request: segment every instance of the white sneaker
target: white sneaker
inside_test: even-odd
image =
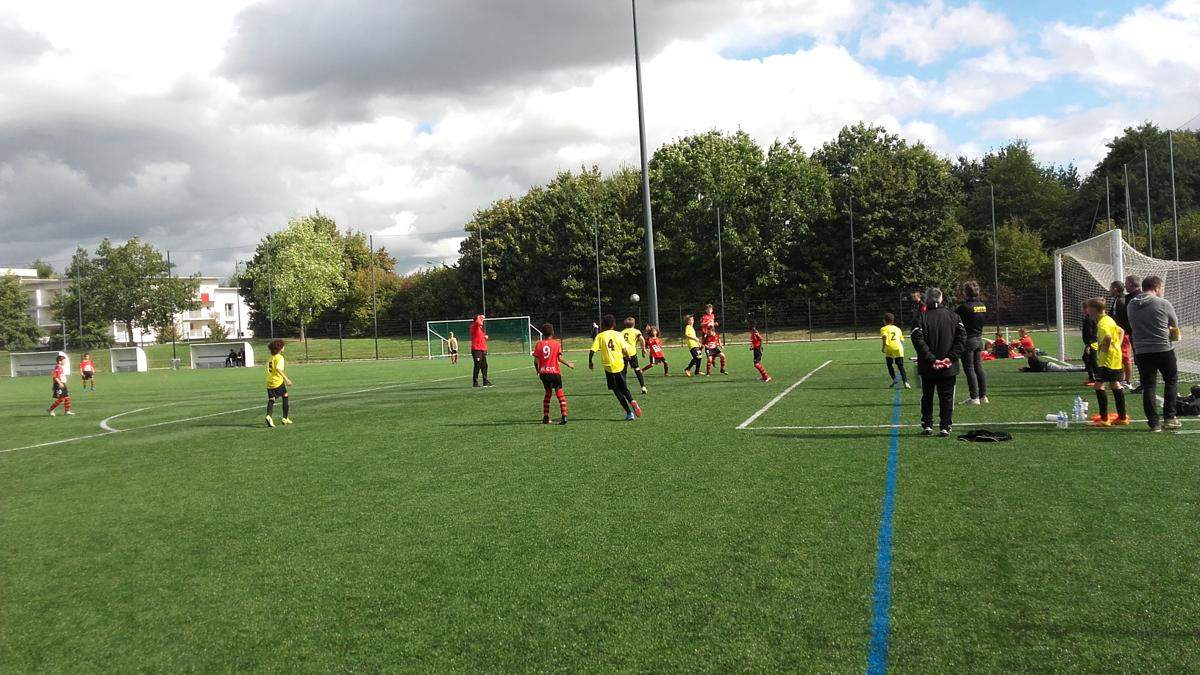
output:
[[[904,382],[904,385],[905,389],[912,389],[912,387],[910,383],[908,382]]]
[[[52,417],[56,416],[56,412],[52,410],[49,411],[49,416],[53,416]]]
[[[972,398],[968,398],[960,403],[960,405],[975,406],[981,405],[980,399]]]
[[[642,394],[646,394],[648,393],[646,387],[642,386],[644,387],[641,387],[641,392]]]
[[[987,396],[982,396],[984,397],[981,397],[980,401],[982,404],[986,404],[990,403],[990,402]]]
[[[66,411],[64,415],[73,416],[76,414],[72,411]]]

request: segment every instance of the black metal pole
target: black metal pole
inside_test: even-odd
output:
[[[338,325],[339,358],[339,361],[344,361],[343,331],[342,324],[340,321],[337,325]]]
[[[1175,251],[1176,261],[1180,261],[1179,238],[1179,231],[1177,209],[1174,160],[1173,149],[1173,131],[1168,131],[1169,149],[1169,154],[1171,185],[1172,205],[1172,213],[1174,228]]]
[[[852,314],[853,326],[852,330],[854,339],[858,340],[857,298],[855,246],[853,208],[853,194],[851,192],[849,202],[850,240],[851,266],[852,278]]]
[[[373,244],[373,234],[369,238],[369,245],[371,249],[371,281],[372,301],[373,331],[375,359],[379,360],[378,325],[377,298],[376,292],[375,257],[375,250]]]
[[[1000,306],[1000,289],[998,277],[998,244],[995,211],[994,184],[989,183],[991,198],[991,215],[993,242],[994,296],[997,332],[999,333],[1001,329]]]
[[[636,81],[637,85],[638,114],[642,180],[642,201],[644,218],[646,293],[650,323],[658,324],[659,319],[655,261],[654,239],[649,188],[647,143],[646,139],[639,42],[638,41],[636,0],[631,0],[632,7]]]

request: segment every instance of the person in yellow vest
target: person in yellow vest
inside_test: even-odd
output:
[[[901,328],[896,324],[894,314],[887,312],[884,316],[884,323],[880,330],[882,348],[891,382],[890,387],[894,388],[897,384],[896,371],[898,369],[902,384],[907,389],[911,389],[906,373],[904,359],[904,337]]]
[[[691,360],[685,368],[685,375],[690,378],[693,374],[693,368],[695,375],[699,375],[702,361],[701,356],[702,351],[701,344],[694,327],[695,317],[690,314],[686,320],[684,330],[685,344],[691,355]]]
[[[276,399],[282,399],[282,414],[281,423],[285,425],[292,424],[289,412],[289,400],[287,387],[293,384],[285,372],[286,365],[283,353],[285,344],[283,340],[278,338],[271,341],[268,346],[271,356],[267,361],[266,370],[266,384],[268,400],[265,420],[268,427],[274,427],[273,410]]]

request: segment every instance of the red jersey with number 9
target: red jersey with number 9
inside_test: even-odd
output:
[[[561,353],[561,344],[554,340],[540,340],[535,344],[533,355],[537,364],[537,369],[539,374],[560,374],[559,360]]]

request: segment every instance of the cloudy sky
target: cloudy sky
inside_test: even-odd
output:
[[[0,266],[20,266],[39,256],[60,264],[75,246],[139,235],[172,252],[183,271],[227,276],[263,234],[316,207],[344,224],[376,235],[408,268],[455,258],[461,226],[476,208],[550,178],[556,170],[595,164],[607,169],[638,162],[629,6],[627,0],[220,0],[0,1]],[[1027,0],[1004,2],[821,0],[641,0],[640,9],[649,139],[652,147],[694,130],[743,128],[762,142],[793,135],[811,149],[857,119],[881,124],[950,156],[979,154],[1015,138],[1026,138],[1043,159],[1090,169],[1102,154],[1104,143],[1126,126],[1150,120],[1168,128],[1190,122],[1200,111],[1200,0],[1052,2]]]

